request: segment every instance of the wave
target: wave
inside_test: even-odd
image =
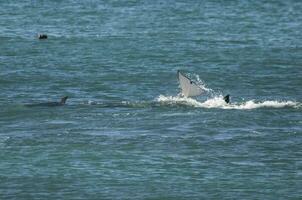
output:
[[[175,96],[177,97],[160,95],[156,100],[161,103],[166,104],[170,104],[183,105],[195,107],[206,108],[211,108],[230,109],[247,110],[251,109],[264,108],[286,108],[284,107],[298,108],[302,106],[301,103],[293,101],[277,101],[275,100],[259,102],[255,102],[254,100],[250,100],[245,102],[239,103],[236,102],[228,104],[223,100],[223,96],[222,95],[211,98],[203,102],[199,102],[198,100],[190,98]]]

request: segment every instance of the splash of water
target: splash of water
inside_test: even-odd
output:
[[[172,104],[185,105],[194,107],[207,108],[213,108],[230,109],[247,110],[251,109],[264,108],[280,108],[289,107],[296,108],[301,107],[301,104],[297,102],[291,101],[270,101],[256,102],[253,100],[248,101],[240,103],[235,102],[235,103],[228,104],[223,100],[223,96],[216,96],[207,100],[203,102],[199,102],[198,100],[190,98],[175,96],[177,97],[160,95],[157,99],[158,102],[163,103]]]
[[[196,80],[197,85],[203,89],[203,90],[207,92],[211,93],[214,91],[212,89],[207,87],[206,83],[198,76],[200,75],[194,75]]]
[[[177,97],[160,95],[156,100],[157,102],[167,104],[172,104],[185,105],[194,107],[209,108],[234,109],[244,110],[262,108],[266,107],[271,108],[280,108],[289,107],[298,108],[302,107],[301,103],[293,101],[282,101],[274,100],[259,102],[254,101],[256,100],[251,100],[239,103],[235,102],[228,104],[223,100],[223,97],[220,92],[216,92],[210,88],[208,88],[204,81],[196,74],[190,74],[186,74],[196,82],[198,86],[208,93],[209,99],[203,102],[197,100],[189,97],[182,97],[181,95],[175,96]]]

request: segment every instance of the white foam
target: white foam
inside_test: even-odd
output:
[[[194,107],[209,108],[233,109],[235,109],[244,110],[262,108],[266,107],[271,108],[278,108],[291,107],[296,108],[301,107],[301,103],[296,102],[292,101],[270,101],[256,102],[253,100],[248,101],[240,103],[234,103],[228,104],[224,101],[222,96],[217,96],[213,98],[209,99],[204,102],[200,102],[195,99],[183,97],[175,96],[177,97],[160,95],[157,99],[157,101],[161,103],[174,104],[186,105]]]

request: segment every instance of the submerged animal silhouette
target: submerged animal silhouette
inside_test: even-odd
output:
[[[61,106],[65,105],[68,98],[68,96],[66,96],[62,98],[60,102],[45,102],[43,103],[29,104],[25,106],[29,107],[48,107]]]

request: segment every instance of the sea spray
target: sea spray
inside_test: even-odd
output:
[[[204,108],[211,108],[230,109],[245,110],[261,108],[282,108],[286,107],[297,108],[301,107],[301,103],[293,101],[279,101],[275,100],[259,102],[255,102],[254,100],[250,100],[245,102],[234,102],[230,104],[228,104],[223,100],[223,96],[216,96],[212,98],[210,98],[203,102],[201,102],[195,99],[191,98],[175,96],[168,96],[160,95],[157,99],[158,102],[169,104],[175,104]]]

